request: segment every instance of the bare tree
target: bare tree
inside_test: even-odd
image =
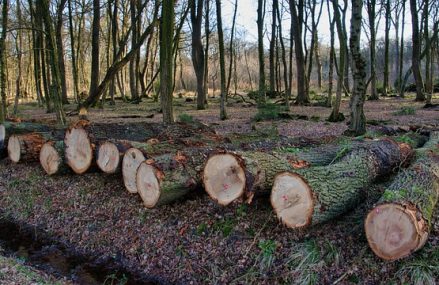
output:
[[[363,109],[363,107],[366,95],[366,85],[365,81],[366,75],[366,62],[361,53],[360,41],[361,35],[362,16],[363,0],[352,0],[352,10],[349,45],[353,61],[352,66],[354,82],[353,85],[353,90],[350,102],[351,116],[351,120],[349,126],[348,133],[356,136],[364,134],[366,131],[366,121]]]
[[[2,31],[0,39],[0,83],[1,95],[0,118],[0,123],[3,123],[7,115],[7,95],[6,90],[7,86],[6,71],[6,58],[7,58],[5,45],[6,39],[6,32],[8,28],[8,23],[9,1],[7,0],[3,0],[2,13]]]
[[[220,56],[220,79],[221,83],[220,114],[220,120],[227,120],[226,103],[226,82],[225,65],[224,44],[224,40],[222,23],[221,0],[215,0],[216,2],[217,25],[218,33],[219,54]]]
[[[423,82],[421,73],[420,68],[420,53],[421,47],[419,31],[419,24],[417,6],[417,0],[410,0],[410,5],[412,24],[412,44],[413,42],[412,51],[412,69],[415,80],[416,88],[416,101],[425,101],[425,96],[423,92]]]
[[[174,0],[163,0],[162,7],[162,11],[160,29],[160,85],[161,103],[163,115],[163,123],[170,124],[174,122],[173,107],[173,51],[174,27],[175,23],[174,14]]]

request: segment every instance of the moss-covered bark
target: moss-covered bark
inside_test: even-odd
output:
[[[313,208],[312,215],[306,224],[301,226],[307,226],[325,222],[336,217],[357,206],[364,198],[370,184],[378,177],[386,175],[393,171],[411,156],[412,150],[407,144],[399,144],[389,139],[372,142],[364,147],[360,147],[351,152],[338,162],[327,166],[325,166],[294,170],[293,173],[297,174],[309,188],[312,193],[313,199]],[[276,210],[277,205],[273,205]]]
[[[409,168],[402,171],[396,176],[393,182],[384,192],[376,207],[370,211],[366,220],[365,227],[369,243],[376,254],[385,259],[397,259],[405,256],[421,248],[425,243],[427,239],[433,217],[434,210],[437,205],[439,197],[439,132],[433,132],[429,140],[424,147],[416,151],[417,160]],[[380,221],[379,214],[384,215],[380,209],[389,208],[400,209],[400,215],[409,217],[409,222],[405,222],[402,218],[400,223],[388,217],[385,217],[391,220],[383,223],[383,231],[379,231],[376,224]],[[394,238],[392,251],[388,250],[389,245],[385,243],[387,239],[382,241],[376,237],[389,235],[388,239]],[[399,229],[396,240],[392,232],[395,228]],[[409,229],[415,229],[413,233],[409,233]],[[409,223],[408,226],[402,223]]]

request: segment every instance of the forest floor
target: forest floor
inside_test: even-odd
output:
[[[151,277],[150,284],[382,284],[437,284],[439,280],[439,218],[433,225],[426,247],[407,258],[393,262],[382,261],[373,254],[366,241],[363,222],[366,213],[377,200],[392,177],[388,177],[367,190],[367,198],[362,205],[344,216],[325,224],[298,231],[287,229],[279,223],[267,199],[255,199],[251,205],[237,204],[221,208],[200,192],[183,201],[153,209],[145,209],[139,196],[130,194],[125,190],[120,177],[91,173],[79,176],[70,174],[48,178],[38,164],[12,164],[7,159],[0,161],[0,200],[1,218],[12,220],[44,233],[63,244],[93,256],[121,261],[128,269]],[[255,130],[277,133],[281,135],[317,138],[340,136],[347,127],[346,122],[334,123],[325,122],[331,109],[315,106],[292,106],[291,113],[308,119],[288,120],[284,119],[255,122],[252,118],[256,115],[257,109],[238,102],[231,103],[228,108],[229,120],[219,121],[219,109],[212,105],[208,110],[196,111],[193,102],[187,103],[183,98],[176,100],[176,117],[186,121],[190,116],[212,126],[221,134],[251,132]],[[423,103],[415,103],[412,98],[405,99],[387,98],[377,101],[369,101],[365,103],[366,116],[370,123],[400,127],[415,125],[439,126],[439,109],[422,109]],[[145,99],[139,106],[120,102],[103,110],[93,109],[88,115],[89,120],[107,122],[161,122],[158,104]],[[19,117],[26,120],[51,121],[52,117],[29,104],[21,106]],[[104,284],[125,284],[124,275],[107,275]],[[8,267],[0,256],[0,285],[8,281],[2,273]],[[64,275],[73,283],[87,284],[66,271]],[[16,262],[32,265],[32,260],[15,253],[11,255],[20,257]],[[342,111],[347,115],[348,101],[343,101]],[[154,113],[153,119],[144,117]],[[33,284],[25,281],[16,284]],[[434,216],[439,217],[438,208]]]

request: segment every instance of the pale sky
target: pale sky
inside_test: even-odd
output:
[[[245,29],[247,40],[251,42],[257,42],[257,27],[256,23],[257,15],[257,0],[238,0],[237,25],[239,30]],[[320,42],[329,44],[330,39],[329,20],[326,3],[325,2],[319,26]],[[234,0],[223,0],[223,9],[224,25],[226,29],[230,29],[234,8]],[[408,39],[411,35],[410,12],[408,2],[406,5],[405,32],[405,39]],[[271,1],[268,0],[266,5],[266,14],[265,19],[266,29],[270,33],[271,13]],[[286,38],[290,25],[290,16],[288,11],[285,11],[283,26],[285,24],[284,35]],[[384,37],[384,19],[380,19],[377,38]],[[348,9],[346,23],[347,28],[349,32],[350,18],[350,9]],[[391,39],[395,38],[395,32],[392,25],[390,33]],[[363,32],[362,35],[362,42],[365,44],[369,41]],[[367,14],[364,9],[363,16],[363,20],[367,20]],[[265,36],[265,43],[268,47],[268,40]],[[283,2],[282,0],[278,2]]]

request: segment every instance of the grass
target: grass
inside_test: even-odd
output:
[[[193,116],[183,113],[178,116],[178,121],[181,122],[189,124],[194,123],[195,121],[193,117]]]
[[[407,261],[403,261],[400,265],[398,270],[395,275],[396,280],[403,284],[428,285],[433,285],[439,283],[439,248],[427,245],[420,251]]]
[[[259,262],[260,270],[264,271],[268,271],[271,267],[272,266],[275,259],[275,254],[277,247],[276,242],[272,240],[260,240],[258,244],[258,247],[261,251],[258,257]]]
[[[283,112],[287,111],[284,106],[277,105],[272,103],[268,103],[258,108],[258,112],[257,113],[253,118],[254,121],[259,122],[261,121],[276,120],[280,118],[280,113]]]
[[[393,113],[394,115],[403,116],[408,115],[412,115],[416,114],[416,109],[414,107],[408,106],[403,106],[405,107],[401,107],[401,109],[396,111]]]

